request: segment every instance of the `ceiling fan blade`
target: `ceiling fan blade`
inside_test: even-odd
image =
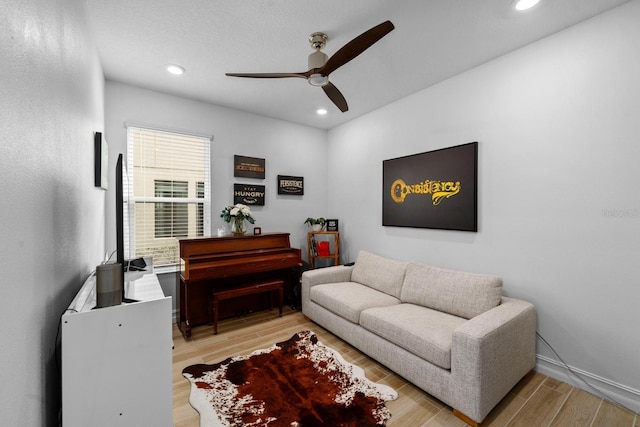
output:
[[[330,81],[325,85],[321,87],[325,93],[329,98],[343,113],[348,111],[348,105],[346,100],[340,91]]]
[[[238,77],[257,78],[290,78],[288,77],[308,78],[308,71],[303,73],[225,73],[226,76]]]
[[[338,68],[355,58],[390,32],[396,27],[389,21],[386,21],[366,31],[349,42],[332,55],[325,64],[319,71],[323,75],[327,76]]]

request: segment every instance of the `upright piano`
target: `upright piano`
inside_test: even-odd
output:
[[[179,311],[177,318],[178,326],[185,337],[191,336],[191,327],[212,321],[210,317],[209,296],[218,288],[227,288],[249,283],[276,279],[283,280],[289,292],[289,298],[294,298],[294,305],[299,305],[300,294],[299,285],[302,261],[300,249],[290,247],[289,233],[266,233],[259,235],[233,236],[184,239],[179,241],[181,264],[181,271],[178,278],[177,306]],[[262,301],[250,296],[236,302],[235,306],[226,307],[229,314],[247,312],[261,308]]]

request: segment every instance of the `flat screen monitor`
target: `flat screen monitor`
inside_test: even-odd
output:
[[[116,164],[116,173],[115,177],[116,185],[115,191],[116,195],[115,205],[116,221],[116,249],[117,255],[116,262],[122,266],[122,299],[125,300],[125,286],[124,277],[125,267],[124,244],[124,215],[123,172],[123,156],[120,152]]]
[[[124,237],[124,194],[123,175],[124,171],[123,164],[123,156],[120,152],[116,164],[116,198],[115,202],[116,218],[116,247],[117,255],[116,262],[122,266],[122,302],[130,303],[133,302],[137,302],[137,300],[130,299],[125,297],[126,291],[125,272],[128,268],[128,262],[125,262]]]

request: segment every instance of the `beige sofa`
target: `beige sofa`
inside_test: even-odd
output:
[[[536,313],[533,305],[524,301],[502,296],[502,281],[499,277],[447,270],[419,264],[398,261],[361,251],[353,266],[337,266],[307,271],[302,274],[302,310],[304,315],[354,346],[454,409],[455,414],[471,424],[480,423],[517,382],[535,366],[535,343]]]

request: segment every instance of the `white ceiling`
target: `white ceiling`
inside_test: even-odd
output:
[[[465,71],[628,1],[624,0],[543,0],[533,9],[526,13],[514,11],[511,0],[325,0],[321,1],[295,0],[86,0],[106,79],[125,83],[302,124],[328,129]],[[323,31],[330,37],[324,52],[330,56],[354,37],[385,20],[391,20],[395,26],[394,30],[364,53],[331,74],[330,80],[344,94],[350,110],[343,114],[331,103],[322,90],[298,78],[272,79],[250,79],[225,76],[225,72],[307,72],[307,57],[312,51],[307,39],[312,32]],[[179,77],[169,75],[163,68],[170,63],[181,64],[187,72]],[[318,116],[315,112],[321,106],[330,111],[326,116]]]

